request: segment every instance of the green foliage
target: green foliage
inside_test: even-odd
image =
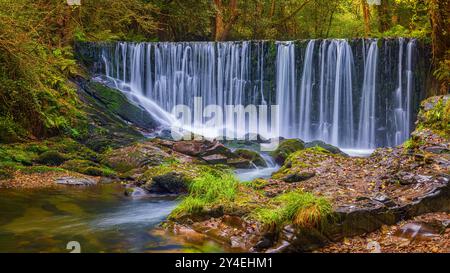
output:
[[[420,125],[425,128],[429,128],[441,135],[448,138],[450,135],[450,100],[447,95],[447,98],[441,97],[435,98],[437,97],[430,98],[430,100],[437,100],[433,107],[427,111],[422,110],[420,114]],[[424,103],[427,104],[426,100]]]
[[[185,198],[182,201],[176,209],[172,212],[171,216],[174,217],[184,214],[195,214],[200,213],[207,207],[211,207],[215,205],[220,205],[224,203],[231,202],[235,199],[238,187],[238,182],[232,173],[223,173],[220,175],[217,173],[207,172],[203,172],[199,177],[195,178],[189,187],[189,195]]]
[[[58,134],[69,128],[75,128],[82,115],[76,108],[77,98],[74,88],[68,82],[67,77],[78,73],[76,64],[73,58],[72,49],[68,46],[61,46],[65,41],[65,28],[61,27],[60,18],[64,16],[67,5],[60,1],[34,1],[24,0],[10,1],[2,0],[0,4],[0,102],[0,116],[3,117],[1,123],[7,133],[3,133],[0,137],[1,142],[11,142],[31,136],[44,137]],[[11,133],[14,128],[18,129],[15,134]]]
[[[328,200],[324,198],[316,196],[310,193],[299,191],[293,191],[278,196],[265,206],[256,210],[252,215],[252,217],[261,222],[269,229],[278,229],[288,224],[292,224],[300,228],[322,228],[329,222],[329,216],[333,213],[332,206]]]

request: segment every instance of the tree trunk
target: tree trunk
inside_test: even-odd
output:
[[[380,5],[376,5],[379,22],[379,30],[380,32],[384,32],[390,29],[391,27],[392,20],[391,13],[391,9],[392,5],[390,4],[391,0],[382,0]]]
[[[231,30],[232,26],[234,25],[237,20],[239,14],[237,7],[237,0],[230,0],[228,9],[229,17],[226,24],[224,18],[224,8],[222,0],[214,0],[216,11],[215,39],[217,41],[222,41],[226,40],[228,35]]]
[[[428,0],[429,12],[432,28],[432,43],[433,65],[435,69],[439,66],[440,62],[444,61],[447,57],[449,59],[448,52],[450,49],[450,26],[448,23],[450,11],[450,0]],[[446,94],[448,91],[448,82],[444,79],[441,83],[436,83],[440,85],[440,88],[433,88],[434,90],[439,89],[437,93]]]
[[[365,31],[365,36],[367,39],[371,32],[370,23],[370,12],[369,7],[366,1],[367,0],[361,0],[361,4],[364,21]]]

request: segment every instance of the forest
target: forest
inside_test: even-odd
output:
[[[0,0],[0,252],[66,252],[66,241],[79,241],[86,252],[166,252],[164,246],[175,245],[178,252],[375,252],[381,244],[382,252],[450,252],[450,198],[449,194],[450,150],[450,0],[93,0]],[[275,136],[250,131],[249,127],[226,123],[208,127],[207,117],[201,120],[202,132],[190,124],[180,124],[172,110],[177,104],[195,108],[194,98],[201,98],[204,108],[209,105],[258,106],[279,105],[281,117],[273,122],[279,123],[279,145],[270,152],[259,147],[273,141]],[[82,226],[76,236],[58,227],[71,225],[58,218],[59,214],[69,215]],[[176,125],[193,140],[178,140],[169,129]],[[219,139],[231,128],[246,139]],[[48,219],[30,231],[24,227],[39,218]],[[147,241],[139,241],[137,235],[146,232]],[[206,135],[219,130],[210,140]],[[375,250],[366,246],[376,241]],[[363,211],[358,219],[355,207]],[[48,224],[50,231],[43,235]]]

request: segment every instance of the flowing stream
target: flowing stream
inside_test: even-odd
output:
[[[68,253],[72,250],[66,249],[68,243],[74,241],[79,242],[82,253],[101,252],[220,252],[225,251],[216,244],[210,241],[189,241],[167,234],[158,226],[178,204],[178,200],[159,198],[146,198],[134,199],[124,196],[124,188],[117,184],[80,188],[66,187],[62,186],[43,190],[0,190],[0,252],[59,252]]]

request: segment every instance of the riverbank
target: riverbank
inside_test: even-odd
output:
[[[374,240],[380,243],[383,251],[409,251],[393,234],[405,224],[420,221],[446,223],[450,209],[450,188],[449,184],[450,162],[450,149],[447,123],[450,101],[448,97],[431,98],[423,102],[416,130],[409,141],[398,147],[377,149],[370,157],[364,158],[349,157],[334,147],[317,141],[314,145],[297,140],[283,140],[276,151],[269,153],[273,161],[282,165],[267,179],[257,178],[247,182],[238,181],[232,172],[236,168],[251,168],[256,164],[266,167],[264,159],[257,153],[250,150],[230,148],[217,141],[174,141],[158,138],[133,143],[114,149],[92,150],[84,144],[68,139],[59,139],[1,146],[3,176],[0,184],[3,188],[36,189],[64,184],[88,189],[99,183],[123,182],[121,196],[132,199],[146,197],[179,196],[181,201],[174,209],[167,212],[163,226],[167,233],[180,239],[195,236],[205,241],[213,241],[228,251],[239,252],[316,252],[363,251],[364,243]],[[436,246],[447,247],[448,239],[446,228],[439,234],[440,244],[432,246],[434,241],[418,245],[410,251],[421,250],[433,252]]]

